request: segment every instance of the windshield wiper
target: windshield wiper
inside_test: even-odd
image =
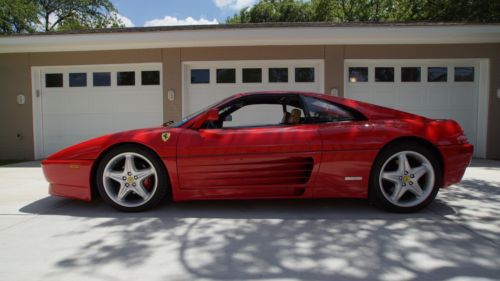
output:
[[[164,125],[161,126],[166,127],[174,123],[174,122],[175,121],[172,120],[168,121],[162,124]]]

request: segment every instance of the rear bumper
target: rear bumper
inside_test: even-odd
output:
[[[42,161],[42,169],[45,177],[49,183],[49,194],[63,197],[72,198],[89,201],[91,200],[91,190],[90,183],[91,177],[90,177],[93,160],[46,160]]]
[[[439,149],[443,157],[444,166],[443,171],[442,187],[446,187],[456,183],[460,182],[472,158],[473,152],[473,146],[470,144],[459,144],[461,145],[440,146]]]

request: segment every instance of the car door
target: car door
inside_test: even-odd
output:
[[[304,101],[311,116],[311,123],[318,123],[318,130],[322,139],[322,163],[316,179],[314,197],[355,197],[364,198],[367,194],[367,190],[370,174],[371,166],[377,154],[380,143],[373,134],[373,127],[371,123],[354,110],[322,99],[318,99],[314,97],[304,97]]]
[[[190,196],[239,197],[309,196],[308,189],[318,168],[321,154],[321,138],[318,131],[318,126],[314,124],[280,124],[283,113],[279,104],[263,104],[258,110],[238,110],[232,114],[231,118],[225,117],[224,123],[234,123],[240,120],[239,124],[224,126],[220,128],[210,128],[194,130],[185,130],[178,142],[178,175],[181,192],[188,192]],[[244,121],[253,117],[253,124]],[[272,122],[264,122],[266,116],[270,118]],[[280,114],[275,114],[278,109]]]

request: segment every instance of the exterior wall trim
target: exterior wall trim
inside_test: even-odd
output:
[[[253,46],[278,45],[295,45],[299,42],[304,45],[331,45],[396,44],[400,45],[411,44],[449,44],[472,43],[495,43],[500,42],[500,28],[495,24],[486,25],[432,26],[393,26],[343,27],[273,27],[193,30],[179,30],[131,32],[113,32],[93,34],[65,34],[14,36],[2,37],[0,41],[0,53],[39,52],[108,50],[160,48],[193,47]]]

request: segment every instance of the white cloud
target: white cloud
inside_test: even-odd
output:
[[[122,15],[118,14],[116,15],[119,20],[127,27],[134,27],[135,25],[130,19]]]
[[[219,22],[215,18],[211,20],[210,20],[203,18],[195,19],[191,17],[188,17],[184,19],[179,19],[175,17],[169,16],[165,16],[164,18],[160,19],[155,19],[144,22],[144,26],[168,26],[189,25],[209,25],[218,24]]]
[[[252,6],[258,1],[256,0],[213,0],[214,4],[219,8],[223,9],[225,8],[235,10],[239,10],[243,8]]]

